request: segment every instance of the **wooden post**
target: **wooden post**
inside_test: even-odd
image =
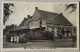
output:
[[[66,28],[66,26],[64,29],[65,33],[65,37],[67,37]]]
[[[55,35],[56,38],[57,36],[57,27],[54,27]]]
[[[48,31],[48,25],[46,28],[46,31]]]
[[[72,31],[72,35],[74,35],[73,30],[73,26],[71,30]]]

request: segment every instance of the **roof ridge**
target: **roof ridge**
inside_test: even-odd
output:
[[[38,9],[38,11],[46,12],[51,13],[53,13],[54,14],[54,12],[47,11]],[[55,14],[59,14],[57,13],[55,13]]]

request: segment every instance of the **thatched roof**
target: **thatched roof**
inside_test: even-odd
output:
[[[38,20],[38,21],[32,21],[35,20],[38,16],[41,16],[43,20],[44,19],[46,21],[47,21],[46,24],[52,24],[52,25],[66,25],[66,26],[72,26],[72,24],[63,15],[62,13],[61,14],[58,14],[58,13],[48,12],[48,11],[44,11],[37,8],[36,8],[36,10],[35,10],[36,12],[33,13],[36,14],[36,12],[40,15],[37,15],[37,17],[35,17],[35,15],[32,16],[28,15],[28,18],[24,18],[24,20],[22,21],[17,29],[12,29],[12,30],[24,30],[24,29],[30,29],[31,27],[29,26],[29,23],[31,21],[31,25],[33,28],[35,26],[37,27],[39,24],[40,21]],[[35,23],[35,22],[37,22]],[[37,24],[38,23],[38,25]],[[35,18],[34,17],[35,17]],[[36,26],[37,25],[37,26]]]
[[[62,13],[58,15],[55,16],[57,17],[54,17],[47,22],[48,23],[50,23],[54,25],[61,25],[68,26],[72,26],[72,24],[64,17]]]
[[[43,19],[47,21],[47,23],[50,23],[54,25],[65,25],[72,26],[72,24],[64,17],[62,13],[60,14],[51,12],[40,10],[38,8],[37,12],[38,11]]]
[[[46,21],[55,16],[59,14],[57,13],[55,13],[46,11],[40,10],[39,9],[37,10],[43,19],[46,20]]]
[[[19,27],[25,26],[25,21],[29,20],[27,19],[29,18],[24,18],[22,22],[20,23]]]
[[[43,19],[48,22],[46,22],[47,24],[52,24],[52,25],[66,25],[66,26],[72,26],[72,24],[63,16],[62,12],[61,14],[58,14],[58,13],[53,13],[53,12],[44,11],[37,8],[37,9],[35,9],[36,12],[34,12],[35,15],[32,16],[32,18],[34,20],[38,19],[38,16],[41,16],[43,20]],[[24,18],[24,19],[19,26],[29,26],[29,24],[27,25],[29,19],[28,18]],[[39,24],[40,21],[38,20],[38,21],[32,21],[30,25],[31,27],[35,27],[37,25],[37,23]],[[37,13],[40,15],[37,15]],[[36,14],[37,16],[35,16]],[[30,16],[27,16],[30,17]],[[27,21],[25,22],[25,21]],[[37,22],[35,23],[35,22]],[[43,22],[42,22],[43,23]],[[26,25],[25,25],[26,24]]]

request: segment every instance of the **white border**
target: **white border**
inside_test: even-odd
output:
[[[74,3],[77,4],[77,10],[76,8],[77,12],[77,48],[58,48],[54,49],[56,48],[50,49],[36,49],[39,50],[79,50],[79,2],[54,2],[60,4],[61,3],[65,3],[63,4],[68,3],[66,4],[70,3]],[[2,12],[1,25],[2,25],[1,34],[1,50],[4,51],[22,51],[25,50],[23,51],[30,50],[37,50],[35,49],[30,49],[18,48],[3,48],[3,11]],[[3,3],[12,3],[14,2],[12,1],[13,2],[9,2],[7,1],[8,2],[5,1],[3,2],[2,1],[2,6],[4,4]],[[2,11],[3,10],[3,6],[2,7]],[[23,2],[22,1],[22,3],[23,3]]]

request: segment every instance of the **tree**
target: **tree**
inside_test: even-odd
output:
[[[9,25],[7,25],[3,31],[4,31],[4,36],[5,34],[5,33],[9,30],[13,29],[17,27],[17,25],[13,24]]]
[[[14,7],[14,4],[12,3],[4,3],[4,5],[3,10],[4,8],[3,12],[3,16],[4,14],[3,19],[3,24],[5,25],[6,22],[11,14],[12,13],[14,12],[10,9],[11,6]]]
[[[4,28],[8,30],[16,28],[17,26],[18,25],[12,24],[7,26]]]
[[[66,3],[66,7],[65,11],[71,7],[73,9],[69,12],[71,13],[75,11],[77,7],[76,4],[71,4],[67,5]]]

